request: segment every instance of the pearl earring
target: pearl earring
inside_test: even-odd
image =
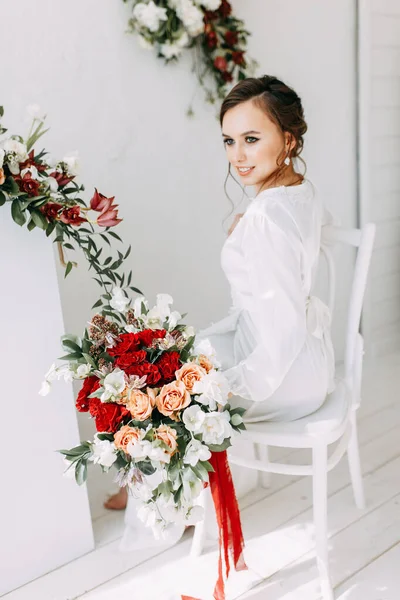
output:
[[[289,156],[285,158],[284,163],[288,166],[290,165],[291,161],[290,157]]]

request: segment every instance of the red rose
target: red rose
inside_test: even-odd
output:
[[[154,339],[163,339],[166,334],[166,330],[162,329],[155,330],[147,329],[146,330],[139,332],[136,334],[141,343],[145,347],[150,347]]]
[[[74,178],[75,177],[69,177],[62,172],[57,171],[50,173],[50,177],[54,178],[57,182],[59,187],[63,187],[64,186],[71,182]]]
[[[215,11],[206,10],[204,14],[204,22],[207,23],[208,23],[217,19],[218,17],[218,13],[219,12]]]
[[[130,415],[129,411],[123,406],[112,402],[104,403],[98,398],[91,398],[89,401],[89,409],[91,416],[95,419],[95,423],[97,431],[115,433],[120,423],[124,417]]]
[[[133,365],[126,369],[125,373],[129,375],[136,375],[140,377],[147,376],[146,383],[148,385],[155,385],[160,382],[161,378],[160,372],[157,366],[151,363],[146,362],[141,364]]]
[[[89,404],[90,400],[89,397],[94,391],[98,389],[100,385],[97,377],[91,376],[84,380],[83,385],[77,397],[76,402],[76,409],[80,412],[88,412],[89,408]]]
[[[146,359],[147,355],[144,349],[136,352],[128,352],[122,355],[118,356],[115,362],[115,366],[118,366],[120,369],[125,370],[133,365],[137,365],[143,363]]]
[[[231,13],[232,12],[232,8],[230,4],[227,0],[222,0],[222,2],[218,10],[221,16],[224,18],[228,17]]]
[[[235,46],[238,42],[238,36],[237,32],[232,31],[228,30],[225,35],[225,40],[229,46]]]
[[[62,205],[57,203],[48,202],[48,203],[41,207],[40,209],[45,216],[46,216],[48,220],[53,220],[57,218],[58,216],[59,211],[62,209]]]
[[[218,40],[217,35],[215,32],[216,31],[212,31],[207,34],[206,35],[206,42],[209,49],[214,49],[217,45]]]
[[[64,209],[60,217],[60,219],[63,223],[78,226],[87,220],[80,216],[80,206],[74,206],[67,209]]]
[[[233,79],[233,77],[231,73],[229,72],[225,72],[221,74],[224,81],[227,82],[231,82]]]
[[[169,383],[175,379],[175,372],[181,367],[180,356],[178,352],[172,351],[174,352],[167,352],[163,353],[159,360],[155,364],[159,370],[165,383]]]
[[[240,65],[245,65],[244,52],[242,51],[236,51],[232,53],[232,59],[235,64]]]
[[[116,346],[107,349],[107,353],[111,356],[120,356],[129,352],[133,352],[139,348],[140,342],[138,338],[138,334],[130,333],[126,333],[119,336],[120,340]]]
[[[39,195],[39,191],[40,183],[36,180],[31,178],[31,174],[27,172],[22,179],[20,176],[16,176],[15,179],[19,187],[20,191],[24,192],[32,197]]]
[[[225,72],[227,69],[227,62],[225,58],[221,56],[217,56],[214,61],[214,67],[218,70],[222,72]]]

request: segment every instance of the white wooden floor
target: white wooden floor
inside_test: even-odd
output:
[[[359,415],[360,448],[368,508],[361,512],[355,508],[345,459],[329,475],[329,492],[330,565],[337,600],[400,600],[400,437],[400,355],[392,355],[366,367],[363,386],[364,396]],[[188,559],[191,537],[188,531],[178,545],[169,549],[124,553],[118,552],[118,541],[123,525],[121,512],[98,517],[94,523],[97,546],[94,551],[4,596],[6,600],[179,600],[179,593],[196,596],[202,600],[211,600],[213,584],[216,578],[217,552],[214,546],[201,559]],[[313,539],[310,479],[274,476],[270,490],[257,489],[242,500],[242,519],[247,548],[245,557],[250,570],[232,575],[228,584],[228,600],[320,600],[316,570],[313,558]],[[275,460],[285,454],[288,461],[301,462],[309,457],[302,451],[294,453],[280,450],[275,452]]]

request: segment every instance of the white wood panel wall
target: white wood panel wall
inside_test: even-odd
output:
[[[377,225],[376,245],[372,263],[363,324],[363,328],[369,350],[374,355],[398,349],[400,345],[400,0],[359,0],[359,72],[360,94],[359,150],[360,166],[360,224],[373,220]]]

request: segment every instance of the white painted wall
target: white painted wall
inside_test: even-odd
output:
[[[398,350],[400,346],[400,153],[400,7],[398,0],[360,0],[360,91],[360,116],[361,216],[362,222],[374,221],[377,225],[376,244],[371,266],[371,277],[367,292],[367,309],[365,315],[365,328],[373,355]]]
[[[86,488],[76,486],[74,482],[62,476],[64,468],[62,457],[55,449],[72,447],[78,443],[79,437],[71,386],[64,384],[55,385],[54,393],[44,398],[37,395],[43,376],[59,351],[59,336],[63,329],[60,300],[54,261],[47,241],[39,231],[28,233],[13,223],[8,208],[0,210],[0,287],[0,325],[2,340],[0,375],[2,384],[1,429],[2,466],[1,471],[0,516],[0,595],[9,591],[93,549],[92,526]]]
[[[196,118],[187,120],[185,113],[196,83],[190,71],[191,60],[188,56],[179,65],[166,67],[152,53],[139,48],[134,37],[125,34],[128,8],[121,0],[70,0],[68,6],[58,0],[19,1],[3,0],[3,14],[8,26],[0,38],[0,52],[10,58],[4,65],[2,95],[9,127],[18,130],[25,105],[34,101],[46,108],[52,130],[46,135],[46,145],[56,157],[77,147],[82,157],[82,177],[89,195],[95,185],[106,195],[116,195],[124,221],[118,228],[124,240],[134,245],[129,264],[134,269],[134,282],[153,300],[157,292],[169,292],[175,299],[177,309],[188,313],[188,321],[200,327],[223,316],[229,305],[228,289],[219,265],[219,252],[225,237],[221,222],[230,208],[222,190],[227,165],[213,108],[202,104],[201,91],[195,104]],[[305,152],[309,176],[319,188],[329,206],[347,226],[354,225],[356,216],[355,83],[355,35],[354,2],[350,0],[315,1],[234,0],[234,7],[253,33],[249,50],[260,62],[259,73],[274,73],[291,83],[303,98],[309,126]],[[79,257],[80,268],[65,281],[59,278],[66,330],[77,332],[84,327],[91,306],[97,297],[97,286],[91,282]],[[349,276],[346,259],[340,256],[343,278],[335,336],[340,349],[343,335],[344,307]],[[98,515],[106,478],[94,477],[90,486],[92,505]],[[91,429],[85,415],[81,422],[81,437],[89,436]]]

